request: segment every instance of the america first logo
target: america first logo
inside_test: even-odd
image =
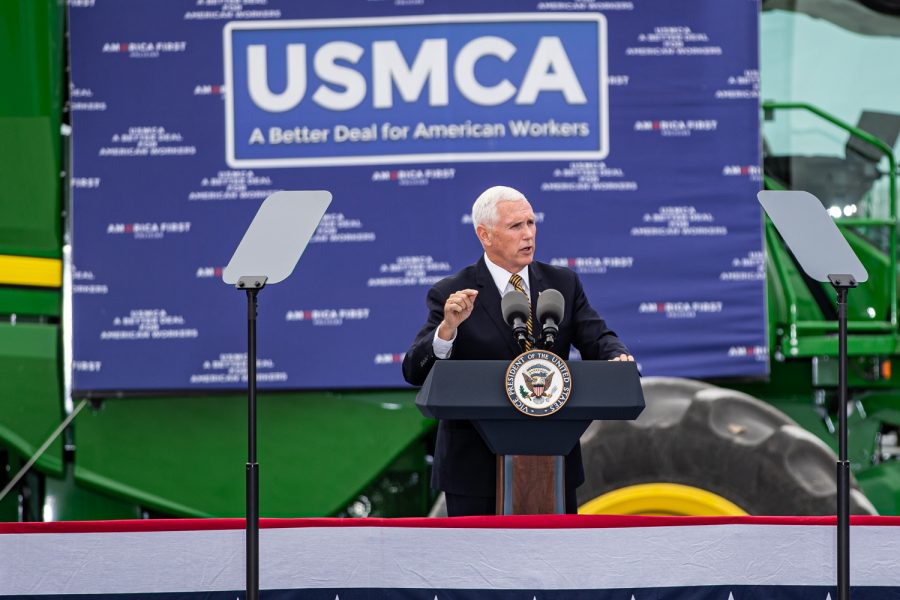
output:
[[[514,407],[525,415],[536,417],[544,417],[558,412],[566,403],[570,396],[572,383],[571,374],[565,361],[554,353],[541,350],[524,352],[514,359],[508,368],[505,380],[507,396]]]
[[[223,30],[226,116],[226,162],[233,168],[291,167],[494,160],[602,160],[608,153],[607,48],[606,20],[602,14],[541,13],[501,13],[284,21],[229,22]]]

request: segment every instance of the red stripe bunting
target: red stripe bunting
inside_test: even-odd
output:
[[[615,528],[720,525],[780,525],[835,526],[835,517],[782,517],[776,516],[710,517],[572,515],[533,515],[442,518],[354,519],[320,518],[301,519],[265,518],[260,520],[260,528],[347,527],[403,527],[408,528],[541,529]],[[0,534],[63,533],[105,533],[128,532],[228,530],[245,529],[245,519],[161,519],[143,520],[0,523]],[[850,523],[855,526],[900,526],[900,517],[853,516]]]

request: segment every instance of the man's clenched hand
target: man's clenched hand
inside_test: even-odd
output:
[[[470,289],[463,289],[455,292],[449,296],[444,306],[444,319],[440,325],[438,331],[438,337],[444,340],[449,341],[455,337],[457,328],[463,322],[471,315],[478,291]]]

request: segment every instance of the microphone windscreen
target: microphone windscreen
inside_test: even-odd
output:
[[[552,318],[558,324],[562,321],[564,313],[565,301],[561,293],[554,289],[547,289],[540,293],[538,297],[535,311],[538,322],[542,323],[548,318]]]
[[[517,317],[524,321],[528,319],[530,303],[525,294],[515,289],[504,295],[501,301],[501,310],[504,320],[512,326],[513,319]]]

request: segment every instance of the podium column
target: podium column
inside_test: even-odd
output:
[[[565,460],[563,456],[527,455],[497,455],[497,497],[496,515],[542,514],[565,514]]]

